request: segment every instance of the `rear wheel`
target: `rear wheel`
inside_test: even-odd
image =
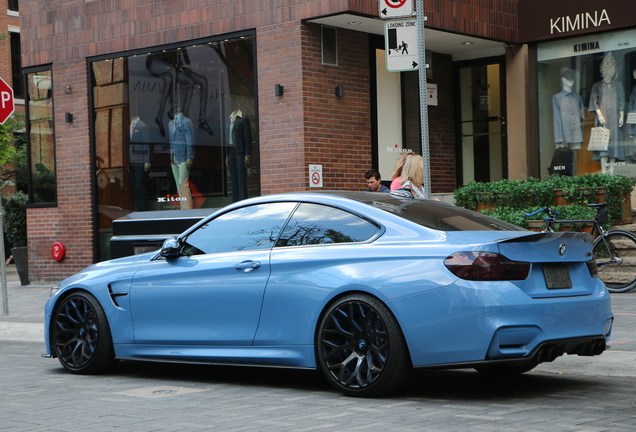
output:
[[[326,377],[332,385],[347,395],[368,397],[379,396],[396,390],[401,386],[412,369],[406,343],[396,320],[386,306],[374,297],[362,293],[342,298],[328,309],[321,320],[317,333],[317,360]]]
[[[74,373],[91,374],[103,372],[109,369],[116,363],[110,329],[103,309],[95,297],[85,292],[77,292],[66,297],[54,311],[51,329],[51,337],[56,355],[64,368]]]
[[[619,293],[626,292],[636,287],[636,236],[629,232],[620,230],[613,230],[608,233],[606,237],[600,236],[594,241],[594,255],[598,269],[598,276],[605,284],[608,290],[613,293]]]

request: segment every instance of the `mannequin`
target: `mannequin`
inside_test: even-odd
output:
[[[192,121],[181,112],[178,109],[173,119],[169,123],[170,156],[173,175],[177,186],[180,199],[180,209],[193,209],[192,197],[189,182],[189,174],[194,158],[193,131],[193,126]]]
[[[561,77],[562,91],[554,95],[552,99],[553,112],[554,140],[557,148],[554,153],[551,167],[548,169],[551,174],[570,175],[576,174],[575,170],[576,164],[576,152],[571,150],[579,150],[583,141],[583,129],[584,113],[583,104],[581,96],[573,91],[575,74],[571,69],[567,68],[562,71]]]
[[[246,186],[246,170],[245,166],[249,163],[251,152],[251,126],[248,117],[244,115],[240,109],[235,109],[230,115],[226,124],[226,145],[227,151],[226,164],[229,168],[232,191],[232,196],[233,202],[239,201],[247,197]]]
[[[583,141],[583,126],[584,114],[583,104],[581,96],[573,91],[574,81],[574,72],[570,69],[566,69],[561,73],[562,91],[554,95],[552,99],[553,110],[554,138],[557,147],[561,144],[565,144],[572,149],[580,149]]]
[[[636,113],[636,83],[632,86],[632,89],[629,101],[628,110],[629,113]],[[627,131],[632,142],[636,145],[636,124],[630,123],[628,126]],[[632,76],[636,82],[636,65],[631,69]]]
[[[596,112],[597,116],[595,122],[595,126],[602,126],[610,129],[610,140],[607,151],[594,151],[593,160],[600,160],[603,173],[607,173],[609,164],[624,160],[633,154],[630,148],[626,155],[626,149],[622,142],[619,128],[623,126],[625,105],[625,94],[623,86],[621,82],[616,80],[617,76],[617,63],[610,51],[603,59],[600,66],[600,72],[602,80],[594,83],[591,90],[589,112]]]
[[[132,190],[134,194],[135,206],[135,211],[148,211],[148,204],[146,184],[146,173],[151,169],[150,158],[150,147],[147,143],[149,142],[149,127],[141,120],[139,116],[135,116],[131,119],[129,139],[129,151],[128,170],[130,175]]]

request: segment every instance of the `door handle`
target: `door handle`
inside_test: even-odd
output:
[[[246,272],[250,272],[254,270],[259,268],[262,264],[258,261],[247,260],[242,262],[235,265],[234,266],[235,270]]]

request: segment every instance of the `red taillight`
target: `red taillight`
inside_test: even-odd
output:
[[[469,251],[467,252],[458,252],[451,255],[445,259],[444,264],[453,274],[462,279],[475,281],[502,280],[522,280],[527,278],[530,268],[530,263],[526,262],[513,261],[498,253]]]

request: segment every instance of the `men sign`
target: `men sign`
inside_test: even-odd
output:
[[[3,124],[11,115],[14,111],[15,107],[14,102],[13,91],[11,87],[0,77],[0,124]]]

